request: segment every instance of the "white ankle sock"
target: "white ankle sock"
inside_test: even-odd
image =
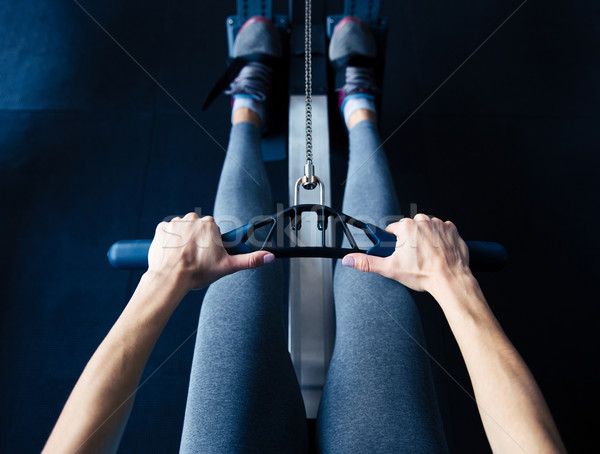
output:
[[[265,125],[265,112],[264,103],[253,98],[252,96],[244,94],[233,95],[232,115],[231,120],[233,125],[233,115],[236,109],[243,107],[248,108],[254,111],[259,117],[261,121],[261,125]]]
[[[347,128],[349,119],[354,112],[360,109],[366,109],[376,113],[375,102],[375,97],[369,94],[357,93],[345,97],[341,108]]]

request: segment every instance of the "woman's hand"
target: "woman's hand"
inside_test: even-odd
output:
[[[161,278],[185,292],[205,287],[224,276],[240,270],[254,268],[270,263],[275,259],[274,254],[264,251],[230,256],[224,248],[222,242],[219,228],[212,217],[208,216],[199,219],[197,214],[192,212],[181,218],[177,217],[168,222],[162,222],[157,226],[154,238],[150,248],[148,258],[149,266],[147,274]]]
[[[406,218],[387,226],[386,230],[397,237],[396,247],[394,252],[391,256],[384,258],[357,253],[349,254],[343,258],[342,264],[363,271],[377,273],[395,280],[416,291],[427,291],[432,293],[440,283],[451,279],[457,276],[470,276],[468,248],[460,236],[454,224],[449,221],[444,222],[437,218],[431,218],[423,214],[417,214],[414,219]]]

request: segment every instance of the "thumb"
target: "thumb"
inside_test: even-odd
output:
[[[275,255],[267,251],[257,251],[251,253],[245,254],[233,255],[229,256],[229,272],[232,273],[241,270],[257,268],[275,261]]]
[[[377,273],[384,275],[385,269],[385,258],[359,253],[353,253],[345,256],[342,261],[342,265],[365,272]]]

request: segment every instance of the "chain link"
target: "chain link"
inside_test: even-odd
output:
[[[305,0],[305,112],[306,116],[305,123],[306,149],[306,158],[307,164],[312,162],[313,151],[312,146],[312,35],[312,7],[311,0]]]

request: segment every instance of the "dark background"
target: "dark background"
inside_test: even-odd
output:
[[[122,310],[141,274],[112,270],[105,253],[115,239],[151,237],[155,226],[164,216],[185,213],[197,207],[210,214],[221,167],[229,128],[229,100],[222,96],[207,113],[200,110],[204,95],[224,68],[226,52],[224,18],[235,11],[235,2],[85,0],[80,3],[214,137],[214,141],[173,101],[71,0],[27,0],[0,4],[0,205],[2,213],[0,300],[1,345],[0,452],[39,452],[84,365]],[[390,24],[380,127],[405,215],[414,202],[420,211],[455,221],[465,239],[492,239],[504,243],[511,254],[508,266],[502,272],[478,276],[494,312],[536,376],[570,452],[592,452],[597,435],[598,383],[598,215],[600,63],[600,3],[592,1],[529,0],[395,133],[396,128],[520,5],[520,1],[384,1],[383,12]],[[190,294],[174,315],[151,356],[145,376],[163,365],[140,389],[120,452],[176,452],[179,442],[197,317],[203,293]],[[450,448],[457,453],[489,452],[475,403],[434,365]],[[427,294],[418,296],[431,353],[467,390],[471,387],[460,354],[439,309]],[[286,204],[285,162],[269,163],[279,202]],[[344,179],[346,154],[337,147],[332,160],[337,182]],[[327,12],[340,14],[342,1],[328,2]],[[338,186],[334,203],[340,206]]]

